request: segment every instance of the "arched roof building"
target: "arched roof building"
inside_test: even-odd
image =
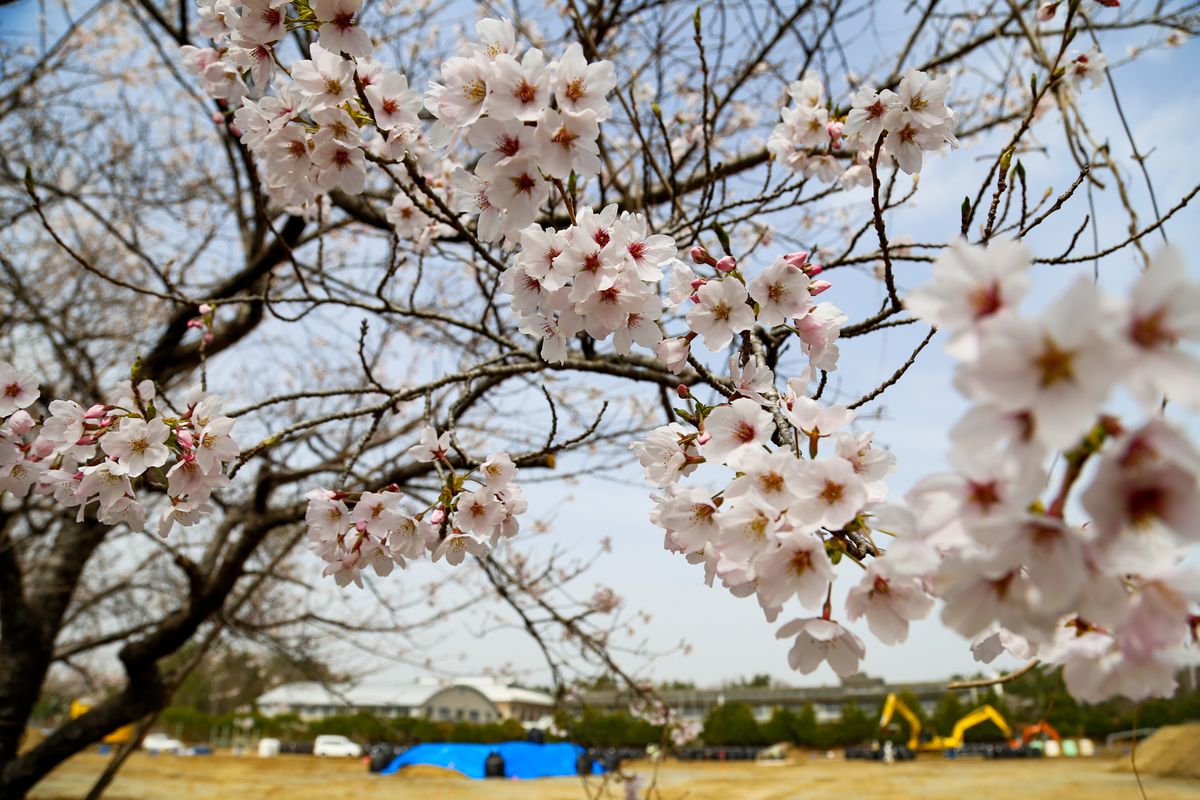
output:
[[[403,717],[420,717],[440,722],[462,721],[480,723],[495,722],[512,718],[530,726],[551,714],[553,699],[549,695],[492,679],[464,679],[446,683],[423,681],[412,683],[367,682],[357,684],[324,684],[317,682],[301,682],[282,685],[260,696],[256,702],[259,712],[269,717],[293,712],[306,721],[337,715],[363,712],[386,718]]]

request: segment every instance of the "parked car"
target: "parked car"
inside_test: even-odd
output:
[[[362,747],[342,735],[321,735],[316,738],[313,748],[313,755],[322,757],[326,756],[341,757],[361,757],[363,753]]]
[[[184,749],[184,744],[180,741],[169,736],[163,733],[150,733],[142,740],[142,748],[153,753],[166,752],[177,752]]]
[[[369,758],[369,772],[376,773],[388,767],[396,757],[408,749],[408,745],[389,743],[373,743],[365,746],[365,751]]]

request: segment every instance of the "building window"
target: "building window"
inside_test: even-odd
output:
[[[445,720],[449,720],[451,715],[449,707],[439,707],[439,717]]]
[[[475,710],[469,710],[469,719],[472,721],[479,721],[480,717],[479,711]]]

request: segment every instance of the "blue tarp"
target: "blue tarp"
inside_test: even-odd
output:
[[[516,741],[495,744],[432,743],[416,745],[394,759],[380,774],[387,775],[393,774],[405,766],[418,764],[431,765],[453,769],[469,777],[480,779],[485,778],[484,769],[485,760],[493,752],[498,752],[505,760],[505,777],[524,779],[557,776],[572,776],[577,774],[576,764],[579,756],[584,752],[582,747],[568,743],[538,744]]]

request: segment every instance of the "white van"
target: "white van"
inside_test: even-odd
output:
[[[185,748],[182,742],[163,733],[151,733],[144,737],[142,744],[143,749],[154,753],[165,752],[177,752]]]
[[[313,754],[320,757],[328,756],[339,757],[361,757],[363,753],[361,746],[353,742],[343,735],[322,735],[317,737],[314,743]]]

